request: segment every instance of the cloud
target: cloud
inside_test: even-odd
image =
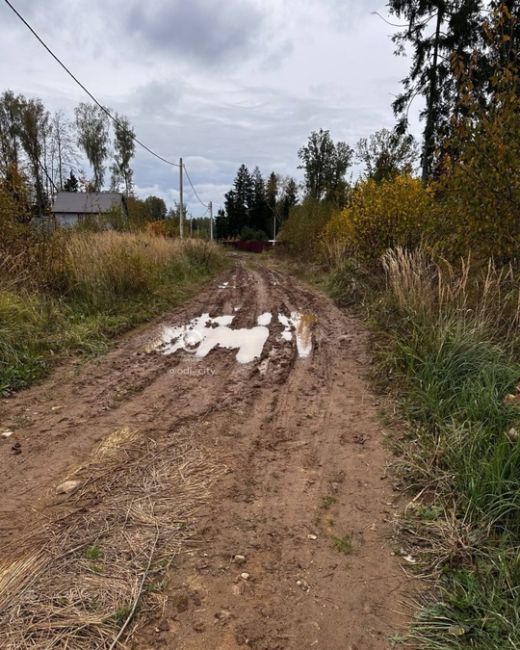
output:
[[[202,198],[220,203],[240,164],[258,165],[266,176],[271,170],[300,179],[297,152],[313,129],[327,128],[335,140],[345,140],[353,147],[360,138],[394,123],[391,105],[410,62],[394,55],[389,26],[370,13],[376,10],[386,15],[385,0],[174,0],[154,0],[148,4],[138,0],[92,0],[86,12],[79,0],[49,0],[44,4],[28,0],[15,0],[16,5],[68,66],[103,103],[129,118],[139,138],[162,156],[176,162],[182,155]],[[72,118],[74,105],[88,98],[41,47],[23,25],[0,2],[0,91],[9,88],[26,95],[41,97],[50,110],[63,109]],[[163,164],[138,147],[134,167],[139,194],[150,192],[163,196],[170,205],[178,196],[178,170]],[[204,211],[186,187],[186,199],[195,215]],[[420,107],[420,103],[412,107],[412,122]]]
[[[165,55],[183,59],[189,59],[199,64],[212,66],[233,60],[240,62],[242,57],[253,55],[266,22],[266,11],[251,0],[228,0],[224,2],[217,0],[156,0],[152,3],[134,2],[130,9],[126,8],[123,20],[124,29],[128,39],[137,38],[143,46]]]

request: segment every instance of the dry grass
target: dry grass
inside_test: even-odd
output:
[[[63,498],[60,515],[29,536],[14,548],[2,549],[3,562],[0,568],[0,636],[3,650],[50,649],[85,650],[125,647],[118,637],[124,627],[124,639],[132,635],[138,625],[133,618],[137,605],[145,609],[160,608],[163,600],[158,584],[167,568],[184,545],[192,539],[189,523],[195,516],[198,508],[207,498],[210,485],[220,474],[221,469],[211,463],[206,455],[192,445],[193,431],[181,430],[157,440],[147,439],[126,426],[109,435],[93,454],[89,462],[68,477],[82,480],[76,492]]]
[[[382,259],[387,281],[387,286],[401,309],[423,314],[439,323],[454,318],[463,323],[510,335],[517,329],[520,323],[520,288],[519,275],[511,265],[499,266],[490,259],[484,269],[472,264],[470,256],[455,266],[444,260],[435,263],[424,249],[409,251],[399,248],[387,251]]]
[[[215,245],[208,242],[198,241],[184,241],[143,233],[124,233],[112,231],[98,233],[75,233],[63,239],[63,257],[54,269],[54,276],[49,279],[49,285],[62,288],[64,292],[95,305],[109,304],[113,299],[148,293],[153,293],[166,281],[181,282],[191,275],[209,271],[213,263],[217,266],[218,251]]]

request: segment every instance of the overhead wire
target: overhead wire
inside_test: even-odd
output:
[[[183,164],[183,167],[186,174],[186,176],[195,196],[201,205],[206,208],[209,209],[209,205],[203,202],[198,193],[192,181],[188,171],[185,164]]]
[[[9,0],[3,0],[7,5],[29,30],[45,49],[63,69],[74,81],[91,99],[113,122],[120,127],[125,128],[121,123],[70,70],[52,50],[23,16]],[[179,163],[168,160],[156,152],[138,138],[131,130],[130,134],[135,142],[149,153],[164,163],[174,167],[180,168]]]

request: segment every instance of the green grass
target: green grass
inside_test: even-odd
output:
[[[327,495],[323,497],[321,502],[320,507],[323,510],[328,510],[337,502],[337,498],[331,495]]]
[[[100,548],[100,547],[94,545],[87,548],[84,552],[84,556],[87,560],[95,562],[97,560],[102,556],[102,552]]]
[[[401,486],[408,487],[410,496],[423,495],[406,512],[401,543],[419,560],[414,569],[427,577],[419,608],[407,639],[411,647],[432,650],[520,650],[520,439],[520,409],[503,404],[505,395],[514,391],[520,377],[519,337],[505,335],[490,316],[477,317],[478,295],[463,308],[445,303],[441,312],[431,301],[423,310],[420,302],[405,304],[384,287],[384,278],[371,277],[361,265],[351,261],[329,275],[328,289],[339,304],[361,306],[379,342],[377,382],[379,390],[390,390],[397,398],[401,419],[389,444],[398,452],[397,464]],[[502,321],[507,328],[511,322],[506,316]],[[403,429],[403,416],[409,423]]]
[[[331,540],[333,548],[340,553],[347,555],[351,554],[352,550],[352,541],[350,535],[345,535],[341,537],[331,536]]]
[[[402,314],[400,319],[393,320],[392,344],[385,354],[386,371],[391,370],[401,396],[401,410],[412,425],[413,445],[406,439],[401,446],[404,480],[417,491],[425,488],[429,501],[416,509],[414,523],[419,536],[430,535],[429,555],[438,558],[437,589],[428,595],[413,627],[412,638],[422,648],[443,649],[514,650],[520,646],[520,441],[508,432],[520,424],[520,410],[503,404],[504,396],[513,390],[520,376],[520,366],[508,350],[483,329],[465,324],[455,319],[432,323],[418,315]]]
[[[100,235],[71,237],[69,256],[51,276],[51,288],[3,288],[0,283],[0,395],[5,395],[29,385],[42,378],[64,357],[71,354],[93,355],[106,350],[112,338],[136,325],[144,322],[189,298],[226,263],[216,247],[208,248],[202,243],[188,242],[184,245],[157,238],[107,233]]]

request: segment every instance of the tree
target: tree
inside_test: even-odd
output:
[[[109,131],[108,120],[109,119],[102,109],[95,105],[91,104],[81,103],[75,110],[76,125],[78,130],[78,144],[85,153],[92,167],[94,174],[93,185],[94,191],[100,191],[103,186],[105,168],[104,164],[108,156]]]
[[[252,229],[265,231],[270,212],[270,207],[267,202],[266,193],[266,186],[259,168],[255,167],[252,177],[253,184],[252,201],[249,207],[249,215],[248,224]]]
[[[114,163],[112,166],[112,188],[118,191],[121,184],[123,185],[125,195],[128,197],[132,191],[133,181],[133,172],[130,163],[135,154],[135,135],[134,131],[130,126],[128,119],[123,116],[116,116],[116,120],[114,131]]]
[[[359,161],[365,165],[365,177],[380,182],[384,180],[389,180],[400,174],[411,173],[418,155],[416,142],[411,134],[402,134],[395,130],[381,129],[369,137],[360,139],[357,149],[357,156]]]
[[[266,183],[266,198],[268,206],[274,211],[277,204],[280,180],[277,174],[273,171],[270,175]]]
[[[334,143],[328,130],[321,129],[310,134],[307,145],[301,147],[298,153],[301,163],[299,168],[304,170],[305,176],[305,185],[307,197],[318,201],[325,199],[340,205],[344,200],[346,187],[345,176],[348,168],[351,163],[354,152],[345,142]]]
[[[463,62],[468,62],[472,50],[479,38],[479,29],[482,19],[482,0],[389,0],[389,11],[406,22],[403,30],[393,37],[398,46],[397,54],[403,53],[406,44],[411,44],[413,49],[412,65],[409,74],[403,81],[404,89],[393,104],[394,110],[400,119],[399,129],[402,134],[406,131],[409,106],[418,93],[426,98],[426,106],[421,116],[425,121],[423,149],[421,158],[423,179],[428,179],[433,175],[436,167],[436,151],[449,133],[449,122],[459,89],[452,71],[451,57],[456,57]]]
[[[25,99],[21,95],[16,96],[12,91],[5,91],[0,97],[0,172],[5,178],[13,170],[18,170],[19,166],[20,133],[21,127],[20,123],[21,107]]]
[[[79,188],[79,182],[77,178],[74,174],[72,170],[71,170],[68,178],[64,182],[62,187],[63,191],[70,192],[78,192]]]
[[[52,117],[49,130],[49,135],[50,141],[48,149],[48,160],[46,164],[54,186],[60,190],[64,189],[65,179],[65,170],[69,169],[72,174],[72,169],[77,168],[78,158],[71,130],[71,125],[66,119],[62,111],[57,111]]]
[[[229,219],[224,209],[219,209],[215,219],[215,235],[216,239],[225,239],[230,236]]]
[[[247,226],[249,221],[249,211],[254,202],[254,181],[246,165],[242,164],[238,170],[233,185],[233,189],[228,192],[225,196],[225,209],[227,217],[228,236],[238,236],[244,226]]]
[[[166,218],[167,214],[167,208],[165,202],[162,198],[153,195],[149,195],[144,201],[145,211],[146,218],[153,221],[162,220]]]
[[[280,212],[281,222],[285,222],[288,218],[291,209],[297,205],[298,201],[298,186],[293,177],[287,177],[284,181],[282,191],[282,195],[280,200],[281,206]]]
[[[48,201],[44,188],[43,176],[48,177],[48,173],[42,162],[45,141],[49,127],[49,114],[40,99],[23,100],[20,111],[20,141],[28,159],[34,184],[36,213],[40,218],[46,210]]]

